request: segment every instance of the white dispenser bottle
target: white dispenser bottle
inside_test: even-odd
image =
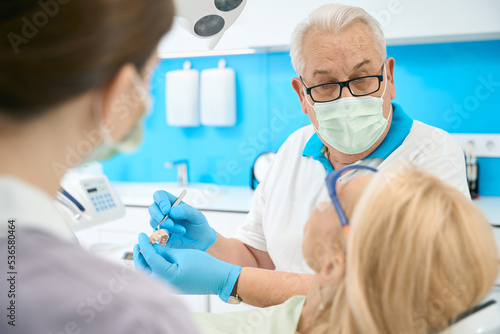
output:
[[[199,94],[199,71],[191,68],[191,62],[185,60],[183,70],[168,71],[166,75],[166,117],[168,125],[186,127],[197,127],[200,125],[198,96]]]
[[[210,69],[201,71],[200,116],[201,124],[206,126],[231,127],[236,124],[236,83],[234,70],[230,68],[226,68],[226,61],[222,59],[218,63],[218,68]]]

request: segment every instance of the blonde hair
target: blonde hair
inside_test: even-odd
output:
[[[361,8],[357,7],[339,4],[326,4],[316,9],[303,21],[297,25],[292,34],[290,45],[290,55],[293,68],[299,76],[302,75],[305,65],[304,55],[305,53],[303,49],[304,40],[309,31],[316,31],[331,34],[331,33],[338,34],[355,22],[363,22],[369,27],[373,35],[376,50],[377,50],[384,61],[387,57],[385,37],[378,21]]]
[[[313,333],[386,334],[404,333],[408,334],[433,333],[445,329],[454,318],[478,304],[493,286],[498,273],[498,255],[490,224],[474,204],[461,193],[430,174],[413,170],[404,172],[391,179],[381,172],[376,176],[362,196],[355,209],[351,221],[351,233],[347,244],[346,274],[344,280],[331,290],[327,310],[318,320]]]

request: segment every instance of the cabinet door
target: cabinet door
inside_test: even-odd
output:
[[[223,212],[215,211],[202,211],[210,224],[217,232],[226,237],[233,237],[238,227],[243,224],[246,218],[246,213]],[[242,303],[237,305],[233,305],[225,303],[217,296],[210,296],[210,307],[209,309],[211,313],[219,313],[241,311],[255,309],[255,307]]]
[[[500,227],[493,227],[493,232],[497,247],[499,256],[500,254]],[[497,278],[496,284],[498,296],[497,300],[500,304],[500,273],[499,276]],[[499,224],[498,226],[500,226]]]
[[[126,207],[125,216],[119,219],[98,225],[91,228],[82,230],[75,233],[82,247],[89,249],[93,248],[97,249],[100,247],[104,249],[105,245],[113,246],[122,246],[133,245],[137,243],[137,235],[142,232],[149,234],[153,233],[149,223],[149,215],[146,207]]]
[[[226,237],[233,237],[235,234],[237,228],[244,223],[247,213],[226,212],[220,211],[202,211],[210,225],[212,227],[220,234]]]
[[[497,278],[495,285],[493,289],[489,295],[484,299],[486,301],[491,299],[496,300],[500,309],[500,274]],[[498,250],[498,251],[500,255],[500,227],[493,227],[493,231]]]

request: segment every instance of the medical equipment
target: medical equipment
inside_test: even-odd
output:
[[[176,14],[178,21],[182,27],[198,38],[207,39],[207,46],[212,50],[219,41],[226,30],[234,23],[241,13],[245,5],[247,0],[175,0]]]
[[[157,228],[158,230],[152,234],[149,238],[151,244],[158,242],[161,246],[165,246],[169,238],[168,234],[164,229],[160,229],[160,225],[164,222],[165,222],[169,215],[167,213],[159,223],[158,222]],[[174,202],[171,207],[174,207],[180,204],[180,203],[188,191],[184,190],[183,190],[176,200]]]
[[[343,210],[340,204],[336,190],[336,183],[342,174],[347,171],[353,169],[366,169],[375,172],[379,171],[377,169],[369,166],[361,165],[349,165],[332,172],[328,175],[326,179],[326,183],[329,194],[330,197],[338,215],[342,226],[347,235],[349,230],[348,223],[347,219]]]
[[[186,194],[187,192],[187,190],[183,190],[181,193],[172,205],[172,207],[174,207],[180,204],[180,203]],[[167,219],[169,215],[167,214],[166,214],[163,219],[159,222],[157,227],[159,230],[160,225]]]
[[[108,179],[105,175],[94,175],[81,173],[74,171],[70,171],[64,177],[61,182],[61,187],[57,195],[56,207],[65,215],[73,231],[79,230],[123,217],[125,213],[125,208],[116,192],[111,186]]]

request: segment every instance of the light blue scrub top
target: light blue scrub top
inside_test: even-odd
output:
[[[294,296],[282,304],[265,308],[257,308],[254,310],[214,314],[212,313],[194,313],[195,321],[201,333],[206,334],[250,333],[267,334],[285,333],[295,334],[305,300],[305,296]]]
[[[377,157],[385,159],[397,149],[403,142],[409,133],[413,124],[413,119],[407,115],[399,104],[392,103],[393,110],[393,114],[391,126],[384,140],[370,155],[363,159],[364,160]],[[313,159],[318,161],[324,166],[328,173],[332,172],[334,170],[331,164],[324,154],[324,144],[316,133],[314,133],[306,144],[303,151],[302,155],[306,157],[312,157]]]

